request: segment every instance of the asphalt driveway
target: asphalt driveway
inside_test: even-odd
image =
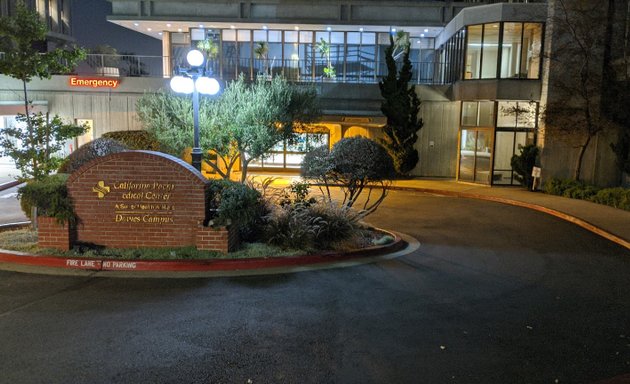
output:
[[[410,234],[422,243],[418,251],[400,258],[357,267],[269,276],[207,279],[123,279],[41,276],[0,271],[0,383],[390,383],[588,383],[630,372],[630,252],[569,223],[526,209],[488,202],[395,191],[369,220],[377,225]]]

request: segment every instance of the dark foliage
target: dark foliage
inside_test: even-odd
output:
[[[125,145],[130,149],[135,150],[141,150],[160,151],[160,144],[152,133],[144,130],[134,130],[132,131],[118,131],[108,132],[102,135],[101,137],[115,140]]]
[[[331,185],[340,186],[344,194],[343,206],[351,208],[364,191],[368,191],[363,207],[365,214],[373,213],[386,196],[389,184],[395,175],[395,171],[392,158],[383,146],[371,140],[361,137],[343,138],[334,145],[332,151],[328,152],[325,148],[319,148],[307,154],[302,163],[302,176],[324,186],[328,200],[332,201],[330,190]],[[381,191],[380,196],[375,200],[370,199],[373,189],[378,187]]]
[[[70,154],[66,160],[60,165],[58,172],[68,174],[72,173],[85,164],[97,158],[105,156],[114,153],[122,152],[129,149],[123,144],[113,139],[99,138],[81,146],[77,150]]]
[[[530,145],[522,146],[519,145],[520,153],[512,156],[511,161],[511,166],[515,173],[515,179],[528,189],[532,188],[533,181],[532,172],[533,168],[539,161],[539,148],[531,143]]]
[[[418,151],[413,147],[418,138],[417,132],[423,127],[423,121],[418,117],[420,102],[413,85],[409,86],[409,82],[412,77],[412,67],[409,57],[409,48],[404,49],[403,64],[399,72],[393,55],[394,47],[394,39],[390,35],[390,45],[386,50],[386,59],[388,74],[378,83],[384,100],[381,105],[381,110],[387,119],[387,123],[383,131],[386,137],[381,141],[394,160],[394,164],[397,172],[402,175],[408,174],[416,165],[419,160]]]
[[[241,239],[247,241],[255,240],[260,233],[259,230],[262,226],[263,217],[267,215],[268,211],[265,203],[260,193],[244,184],[234,182],[224,179],[210,180],[206,196],[206,225],[221,226],[230,225],[237,228]]]
[[[38,211],[38,216],[52,217],[56,218],[58,222],[62,224],[67,222],[71,224],[75,223],[75,217],[72,202],[68,194],[66,183],[68,177],[65,173],[47,176],[40,180],[34,180],[29,182],[18,190],[18,196],[22,209],[27,216],[32,219],[31,215],[32,207],[37,207]]]

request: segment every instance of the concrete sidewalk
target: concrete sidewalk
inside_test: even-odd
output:
[[[414,190],[431,193],[470,198],[475,198],[522,206],[557,216],[581,226],[591,231],[599,234],[625,247],[630,249],[630,212],[586,201],[545,194],[541,192],[531,192],[519,187],[493,187],[463,183],[445,179],[411,179],[394,181],[393,189],[408,190]]]

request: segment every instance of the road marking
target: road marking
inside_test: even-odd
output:
[[[0,195],[0,199],[6,199],[16,197],[18,196],[18,193],[16,192],[12,193],[9,193],[4,195]]]

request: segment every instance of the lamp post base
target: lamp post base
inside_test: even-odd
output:
[[[200,148],[193,148],[191,153],[192,159],[192,166],[196,169],[201,172],[202,152]]]

